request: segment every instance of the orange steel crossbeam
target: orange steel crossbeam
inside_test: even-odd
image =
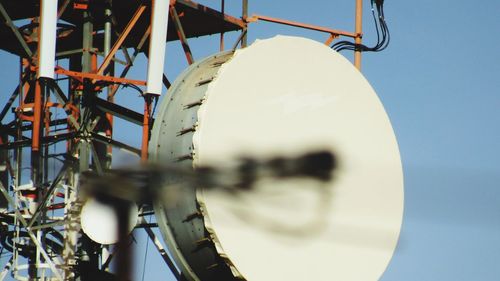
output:
[[[35,92],[33,109],[34,113],[33,118],[33,122],[32,143],[32,151],[39,151],[40,147],[40,133],[42,114],[42,93],[41,88],[40,81],[37,80],[35,83],[36,83],[35,88]]]
[[[141,5],[137,10],[130,21],[129,22],[122,33],[113,46],[101,65],[97,71],[97,75],[102,75],[109,64],[111,62],[117,51],[121,46],[132,29],[133,28],[140,17],[144,12],[146,8],[146,6],[145,5]]]
[[[146,163],[148,159],[149,136],[150,128],[150,118],[152,107],[152,95],[147,95],[143,98],[145,98],[144,106],[143,125],[142,139],[141,150],[141,159],[142,163]]]
[[[361,38],[362,35],[359,33],[355,33],[339,30],[332,29],[325,27],[308,24],[287,20],[281,19],[260,15],[255,15],[255,14],[248,18],[247,17],[247,22],[250,23],[255,22],[259,20],[264,21],[281,24],[302,28],[316,31],[328,33],[334,36],[343,36],[355,38]]]
[[[99,80],[116,83],[123,84],[130,84],[146,86],[146,81],[123,78],[109,76],[105,76],[97,74],[91,73],[86,73],[67,70],[60,67],[56,67],[55,73],[64,75],[72,77],[78,79],[83,79],[87,78],[88,79]]]
[[[23,121],[35,122],[33,121],[35,120],[33,116],[29,116],[22,114],[18,114],[18,118]]]

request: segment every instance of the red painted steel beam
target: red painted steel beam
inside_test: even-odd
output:
[[[42,93],[41,88],[40,81],[36,80],[33,110],[33,120],[32,143],[32,151],[39,151],[40,147],[40,138],[41,134],[40,133],[42,114]]]

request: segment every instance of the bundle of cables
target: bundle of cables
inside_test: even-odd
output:
[[[345,50],[357,51],[366,52],[379,52],[387,48],[389,44],[390,40],[390,36],[388,28],[385,20],[383,6],[385,0],[371,0],[371,8],[372,14],[375,24],[377,35],[377,43],[375,46],[371,47],[362,44],[358,44],[348,41],[340,41],[330,46],[335,50],[339,52]]]

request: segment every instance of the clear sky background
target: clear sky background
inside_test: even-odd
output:
[[[495,0],[472,1],[456,0],[393,1],[389,0],[385,2],[385,12],[392,38],[391,44],[385,52],[364,54],[363,72],[377,92],[389,115],[399,142],[405,177],[405,214],[400,240],[393,259],[381,280],[387,281],[412,280],[500,280],[500,54],[498,50],[500,43],[500,2]],[[354,0],[334,1],[250,0],[250,12],[352,31],[354,27]],[[257,23],[250,26],[249,39],[266,38],[279,34],[304,36],[322,41],[327,37],[323,34],[267,23]],[[1,51],[0,104],[4,104],[13,87],[18,74],[17,59]],[[172,280],[154,249],[149,245],[144,280]],[[166,72],[171,81],[187,65],[178,42],[168,43]],[[218,37],[212,36],[208,38],[190,40],[195,58],[199,59],[218,50]],[[117,137],[139,146],[140,138],[131,137],[141,129],[132,125],[117,123]],[[375,38],[369,11],[369,1],[365,0],[365,43],[369,45]],[[119,102],[141,111],[142,102],[133,91],[119,97]],[[142,262],[146,248],[144,237],[137,234],[138,278],[142,277]],[[146,73],[145,61],[142,56],[129,77],[144,80]],[[240,1],[227,1],[230,13],[238,15]],[[218,1],[202,1],[212,7],[218,7]],[[235,34],[228,36],[229,47],[234,42]]]

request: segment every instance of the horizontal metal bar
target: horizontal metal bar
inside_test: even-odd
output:
[[[76,54],[78,54],[83,52],[83,49],[80,48],[80,49],[69,50],[56,53],[56,58],[60,59],[61,58],[65,58],[63,57],[70,56]]]
[[[53,143],[66,140],[72,138],[76,136],[76,132],[72,132],[68,133],[65,133],[47,136],[46,136],[41,139],[41,143],[44,144]],[[1,149],[11,149],[21,147],[30,146],[32,141],[31,139],[25,139],[17,141],[2,144],[0,146]]]
[[[327,33],[332,34],[345,36],[347,37],[358,38],[362,36],[361,34],[332,29],[325,27],[308,24],[293,21],[265,16],[261,15],[252,15],[251,17],[247,18],[247,22],[252,23],[250,22],[255,22],[259,20],[264,21],[287,25],[306,29],[318,31]]]
[[[130,84],[146,86],[146,81],[121,78],[109,76],[100,75],[92,73],[87,73],[67,70],[60,67],[58,67],[55,72],[58,74],[61,74],[76,78],[84,79],[88,79],[99,80],[115,83],[122,84]]]
[[[57,221],[48,223],[45,223],[41,225],[35,225],[31,227],[32,230],[36,230],[48,228],[52,228],[57,226],[61,226],[67,224],[68,222],[69,221],[62,220],[61,221]]]
[[[108,113],[125,120],[138,125],[142,126],[143,120],[143,114],[138,113],[127,108],[105,100],[99,98],[95,98],[95,105],[101,110],[106,113]]]
[[[93,132],[91,133],[93,140],[106,144],[109,144],[128,151],[140,156],[141,154],[141,150],[137,148],[127,145],[121,142],[117,141],[105,136]]]
[[[13,134],[19,129],[22,131],[25,131],[32,130],[33,127],[32,124],[29,124],[21,126],[18,128],[14,125],[16,125],[14,122],[11,127],[5,128],[8,126],[5,126],[1,129],[5,129],[5,133],[6,132],[9,134]],[[55,120],[51,120],[49,124],[50,127],[59,125],[63,125],[67,124],[67,119],[59,119]]]

